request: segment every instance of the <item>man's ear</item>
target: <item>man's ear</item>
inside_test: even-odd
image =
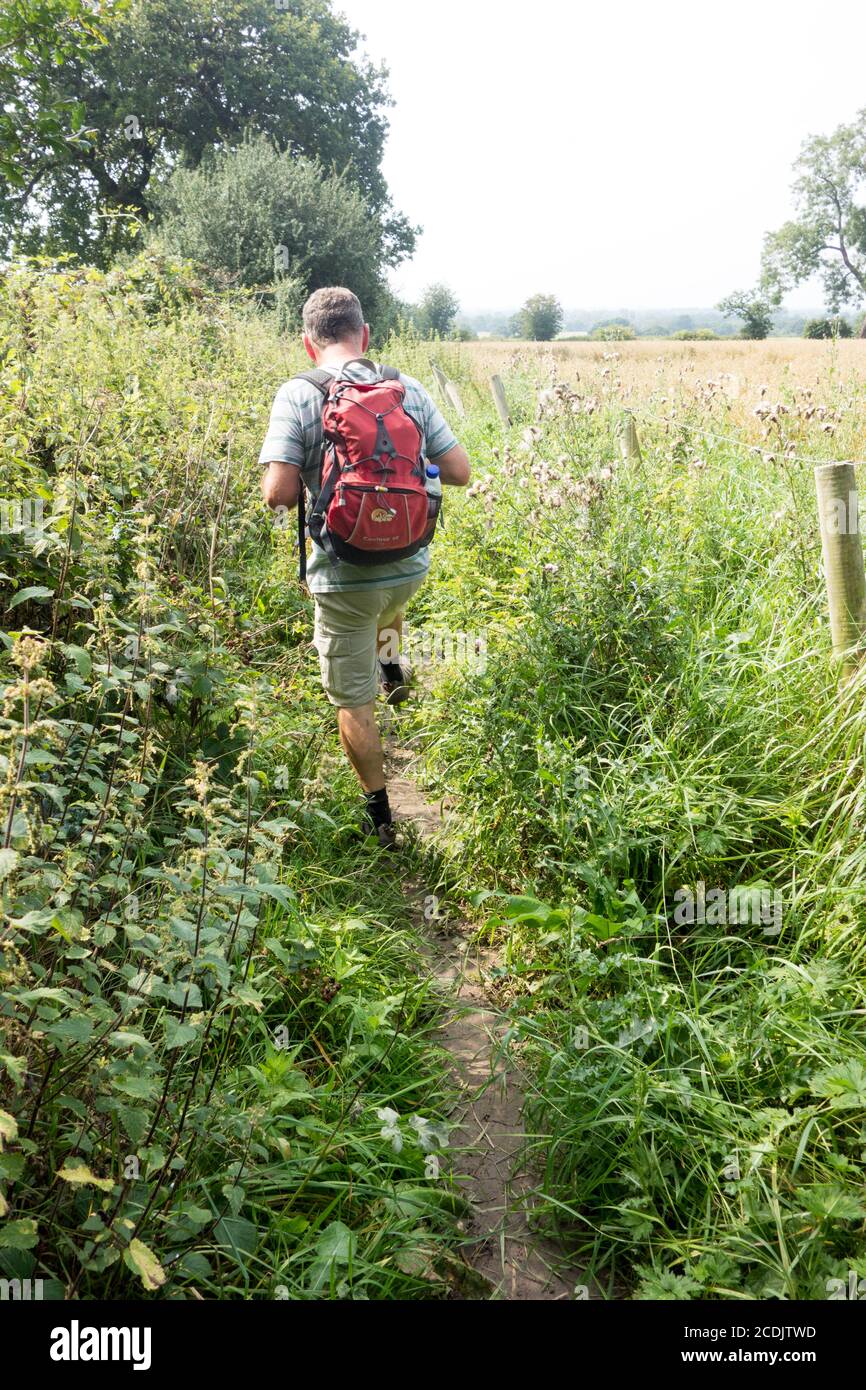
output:
[[[361,347],[362,355],[366,354],[370,340],[370,325],[365,323],[362,336],[362,349]]]
[[[303,344],[308,356],[313,362],[317,362],[318,358],[318,354],[315,345],[309,335],[305,333],[303,336]]]

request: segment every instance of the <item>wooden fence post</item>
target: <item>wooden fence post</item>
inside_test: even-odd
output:
[[[497,412],[503,426],[507,429],[512,423],[508,408],[507,400],[503,384],[499,375],[495,374],[490,378],[493,397]]]
[[[826,585],[834,656],[840,664],[842,681],[850,680],[862,658],[866,623],[866,577],[859,523],[859,505],[854,464],[848,462],[833,462],[815,466],[815,475]]]
[[[623,460],[627,462],[631,460],[642,463],[642,455],[638,435],[634,418],[630,411],[626,411],[620,431],[620,450]]]
[[[432,362],[431,367],[434,378],[441,397],[447,400],[447,394],[446,390],[447,380],[444,373],[437,362]]]
[[[445,384],[445,393],[446,397],[459,417],[464,419],[466,413],[463,403],[456,386],[452,381],[446,379]]]

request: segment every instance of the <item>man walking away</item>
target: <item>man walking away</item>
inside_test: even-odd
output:
[[[439,502],[427,497],[426,459],[445,485],[466,486],[470,475],[469,459],[425,388],[415,380],[366,359],[370,333],[357,296],[346,288],[334,287],[317,290],[303,308],[304,345],[317,370],[285,382],[277,391],[261,455],[263,496],[270,507],[303,505],[304,489],[310,492],[309,528],[314,540],[306,578],[315,604],[314,644],[319,656],[323,688],[337,711],[340,742],[365,792],[365,828],[385,848],[395,848],[396,841],[385,782],[383,749],[374,713],[378,676],[391,703],[406,697],[406,677],[399,658],[399,640],[405,605],[425,579]],[[393,648],[381,662],[383,642]]]

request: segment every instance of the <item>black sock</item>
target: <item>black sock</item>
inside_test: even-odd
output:
[[[402,684],[405,678],[402,668],[398,663],[380,661],[381,670],[385,680],[392,684]]]
[[[390,825],[392,821],[392,816],[388,798],[387,789],[384,787],[379,790],[365,794],[366,808],[366,813],[374,828],[378,828],[381,825]]]

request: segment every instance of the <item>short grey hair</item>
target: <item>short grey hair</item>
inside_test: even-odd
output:
[[[365,326],[363,311],[358,297],[349,289],[342,287],[324,287],[315,291],[307,300],[303,309],[303,322],[304,330],[317,346],[324,346],[360,336]]]

